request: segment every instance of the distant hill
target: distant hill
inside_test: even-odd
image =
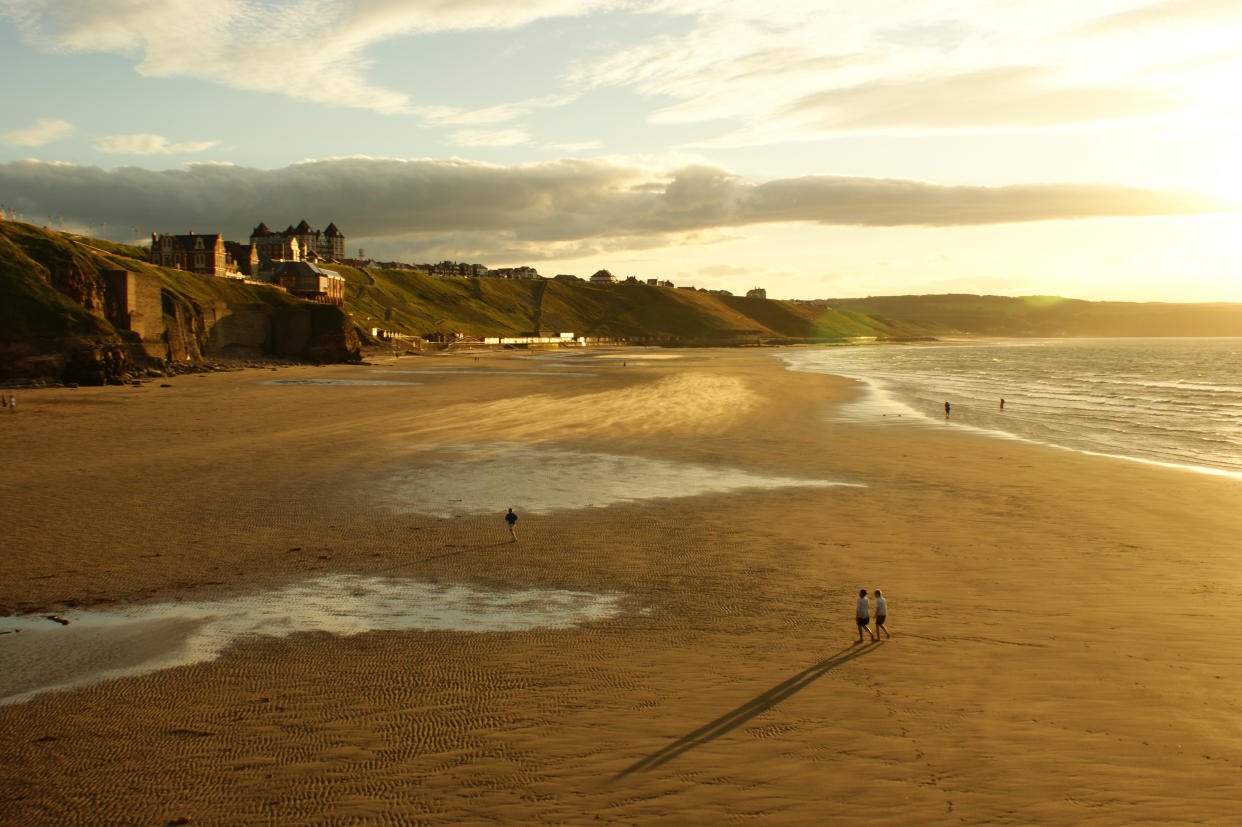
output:
[[[688,344],[729,344],[789,341],[845,341],[857,338],[905,338],[918,333],[903,326],[872,319],[863,314],[790,302],[725,296],[698,291],[633,283],[593,284],[583,281],[476,278],[464,279],[433,276],[406,270],[364,270],[337,264],[324,265],[346,278],[346,307],[363,330],[375,327],[416,335],[457,332],[472,336],[513,336],[536,331],[572,332],[579,336],[654,340]]]
[[[1013,337],[1242,337],[1242,303],[1160,303],[1094,302],[1050,296],[1007,297],[960,294],[870,297],[861,299],[826,299],[823,303],[838,310],[862,313],[883,321],[924,330],[935,336],[964,335]]]

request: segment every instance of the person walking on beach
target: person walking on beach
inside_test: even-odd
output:
[[[8,406],[11,413],[15,413],[15,395],[10,394],[8,398]]]
[[[858,629],[858,642],[863,643],[863,632],[865,629],[873,642],[877,639],[875,634],[872,633],[869,626],[870,620],[870,608],[867,595],[867,591],[865,588],[860,590],[858,598],[856,602],[856,622]]]
[[[878,639],[881,630],[886,638],[891,637],[885,625],[887,613],[886,606],[886,600],[879,589],[874,590],[876,637]]]
[[[949,401],[945,401],[944,405],[945,417],[947,418],[950,416],[951,406]]]
[[[504,518],[508,525],[508,529],[514,542],[518,542],[515,531],[515,524],[518,519],[511,506]]]

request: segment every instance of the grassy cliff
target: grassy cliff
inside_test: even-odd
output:
[[[340,308],[302,301],[280,290],[157,267],[147,262],[144,249],[50,231],[19,222],[0,221],[0,380],[91,383],[123,381],[146,370],[191,365],[213,358],[262,358],[270,356],[335,362],[359,356],[357,334]]]
[[[859,337],[905,337],[918,334],[903,325],[880,322],[861,314],[806,306],[798,303],[720,296],[696,291],[629,283],[597,285],[579,281],[442,278],[409,271],[363,270],[336,264],[328,266],[346,279],[346,307],[361,328],[376,327],[415,335],[458,332],[477,337],[515,335],[541,330],[574,333],[579,336],[646,338],[712,342],[799,339],[836,341]]]

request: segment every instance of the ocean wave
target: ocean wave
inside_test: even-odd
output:
[[[866,346],[785,354],[789,369],[831,373],[866,383],[871,393],[840,415],[853,421],[948,422],[954,426],[1081,451],[1234,474],[1242,472],[1242,364],[1232,356],[1239,344],[1231,340],[1176,340],[1052,341],[935,346]],[[940,415],[946,399],[953,405],[950,420]],[[1007,401],[1003,413],[997,403],[1002,396]]]

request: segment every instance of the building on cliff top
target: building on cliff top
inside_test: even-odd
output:
[[[248,278],[256,278],[259,272],[259,260],[258,253],[254,245],[231,241],[224,241],[225,247],[227,253],[232,259],[240,273]]]
[[[167,233],[163,234],[152,233],[151,262],[157,265],[207,275],[222,277],[241,278],[237,264],[229,254],[220,234],[199,235],[191,232],[184,235]]]
[[[345,237],[333,222],[323,230],[313,229],[303,218],[296,227],[291,225],[281,232],[273,232],[262,222],[253,229],[250,238],[251,246],[256,248],[260,258],[270,261],[303,260],[339,261],[345,258]]]

